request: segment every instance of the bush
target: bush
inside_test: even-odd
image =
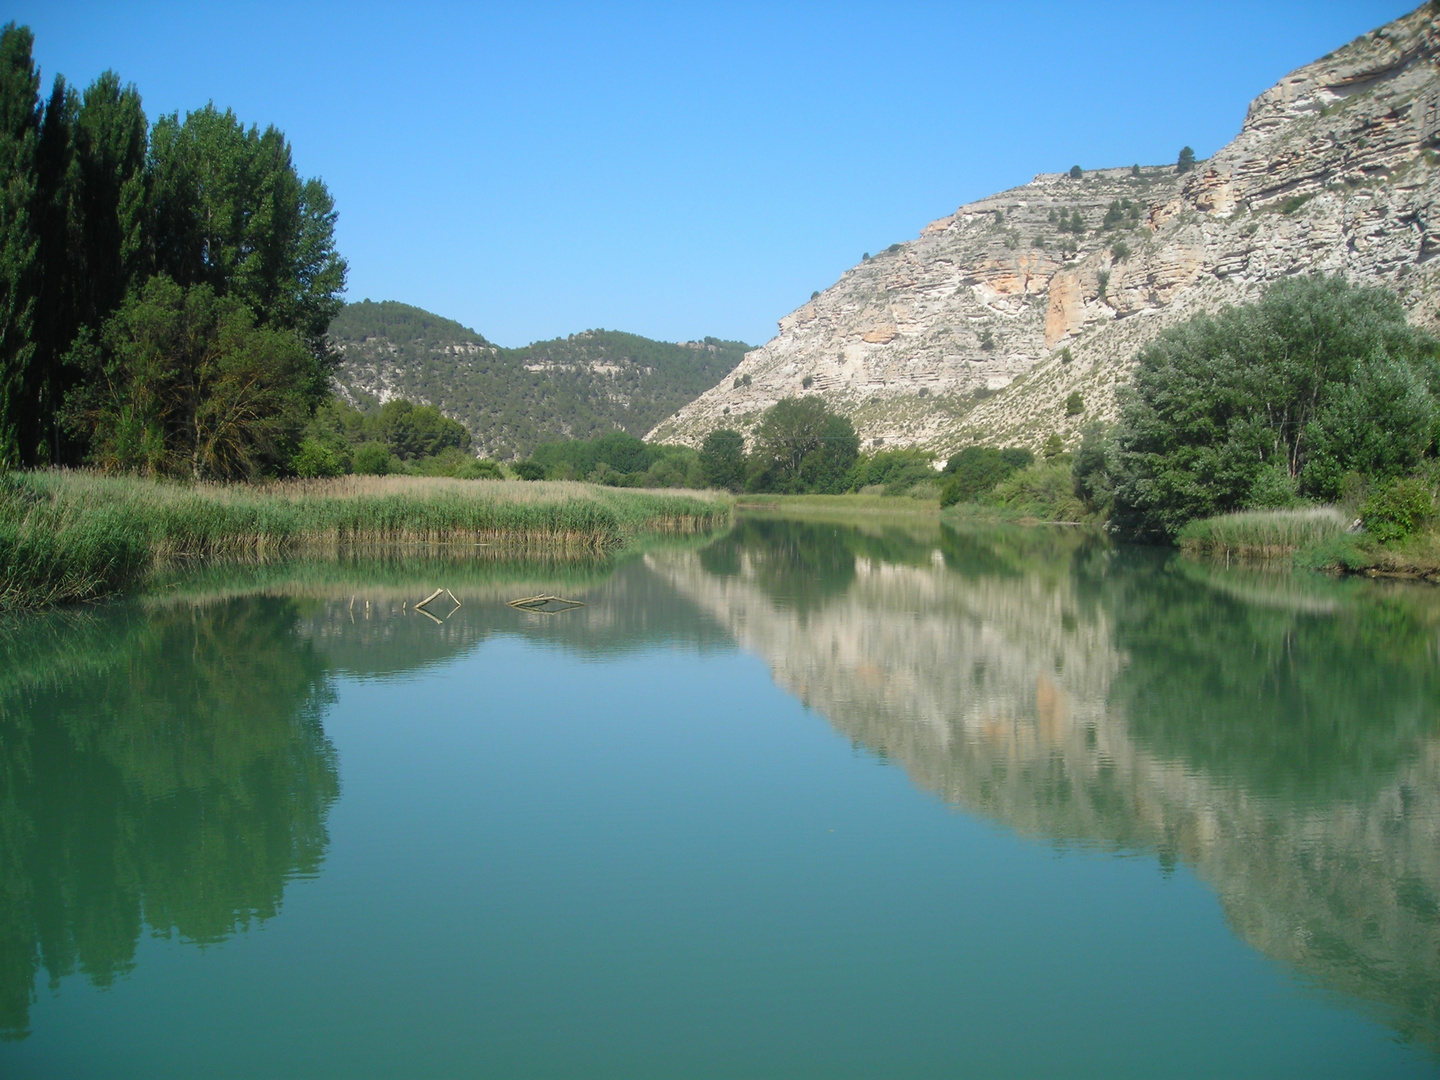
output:
[[[504,479],[504,472],[496,461],[489,459],[478,459],[468,466],[466,475],[461,478],[470,479]]]
[[[1067,417],[1081,415],[1084,411],[1083,397],[1078,390],[1071,393],[1066,400],[1066,413]]]
[[[907,492],[918,483],[935,480],[936,473],[933,467],[933,454],[916,449],[883,450],[859,459],[852,470],[849,486],[852,490],[878,486],[888,495],[897,495]]]
[[[1196,161],[1195,151],[1190,146],[1184,146],[1179,154],[1177,161],[1176,172],[1180,174],[1187,173],[1195,167]]]
[[[1016,513],[1048,521],[1078,521],[1085,516],[1085,508],[1074,493],[1071,465],[1063,461],[1047,461],[1014,472],[996,486],[992,499],[1002,507]]]
[[[297,476],[304,478],[332,477],[342,475],[345,470],[342,461],[331,449],[313,437],[306,437],[301,443],[292,460],[292,466]]]
[[[1069,175],[1071,179],[1078,180],[1083,177],[1083,170],[1078,164],[1073,166],[1069,171]]]
[[[1031,452],[1022,448],[1007,448],[1003,450],[976,445],[964,448],[948,460],[943,473],[951,477],[941,492],[941,505],[947,507],[959,502],[974,501],[991,491],[1010,474],[1031,464],[1035,458]]]
[[[1110,251],[1113,264],[1127,261],[1132,253],[1127,243],[1122,240],[1117,242],[1112,245]]]
[[[387,446],[380,443],[367,443],[355,449],[353,470],[360,475],[386,475],[394,471],[394,462]]]
[[[1251,489],[1247,502],[1249,509],[1281,509],[1295,507],[1301,503],[1296,478],[1291,475],[1282,463],[1273,463],[1260,471]]]
[[[518,478],[525,481],[538,481],[544,479],[546,474],[545,466],[536,461],[527,459],[515,462],[513,469]]]
[[[1433,505],[1430,489],[1417,478],[1403,478],[1391,481],[1368,498],[1361,511],[1361,519],[1366,531],[1383,544],[1406,538],[1433,515]]]
[[[1064,445],[1062,437],[1057,433],[1052,433],[1047,439],[1043,448],[1043,456],[1048,460],[1056,458],[1064,453]]]

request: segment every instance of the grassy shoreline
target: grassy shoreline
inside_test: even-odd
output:
[[[940,510],[938,499],[920,499],[905,495],[894,496],[855,494],[829,495],[805,494],[793,495],[771,494],[747,494],[734,497],[736,512],[769,512],[801,517],[822,516],[887,515],[938,517]]]
[[[730,500],[722,495],[609,488],[574,482],[463,481],[416,477],[350,477],[253,485],[189,485],[80,472],[58,471],[0,476],[0,611],[104,598],[137,585],[159,567],[186,559],[259,559],[372,545],[492,545],[514,550],[608,551],[646,534],[691,534],[719,528],[730,520]]]

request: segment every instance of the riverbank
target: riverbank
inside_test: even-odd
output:
[[[735,496],[735,509],[739,512],[771,512],[800,517],[821,517],[867,515],[938,517],[940,510],[938,499],[920,499],[905,495],[897,496],[853,494],[831,495],[804,494],[794,495],[768,494],[747,494]]]
[[[421,477],[348,477],[251,485],[191,485],[81,472],[13,473],[0,479],[0,610],[32,608],[102,598],[135,586],[158,567],[188,559],[265,559],[300,552],[368,545],[441,544],[493,545],[515,550],[610,550],[646,534],[700,533],[724,526],[730,518],[730,500],[722,495],[610,488],[575,482],[464,481]]]
[[[1240,563],[1288,562],[1301,569],[1381,577],[1393,577],[1440,582],[1440,524],[1427,523],[1405,538],[1384,542],[1363,531],[1351,532],[1354,515],[1334,506],[1313,506],[1293,509],[1245,511],[1193,521],[1180,531],[1175,543],[1186,556],[1211,562]]]

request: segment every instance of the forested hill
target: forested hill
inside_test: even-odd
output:
[[[467,426],[481,455],[502,458],[528,455],[539,442],[565,438],[591,438],[618,429],[640,436],[713,385],[738,365],[749,345],[707,337],[702,342],[668,343],[616,331],[594,330],[514,349],[501,348],[458,323],[403,303],[364,301],[346,306],[331,324],[330,339],[343,358],[336,377],[344,393],[357,403],[401,397],[433,405]]]

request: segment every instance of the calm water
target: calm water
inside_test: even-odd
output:
[[[745,518],[728,537],[608,564],[352,562],[191,576],[141,602],[0,623],[0,1029],[0,1076],[19,1077],[1332,1077],[1435,1076],[1440,1059],[1440,590],[1208,570],[1148,551],[1118,551],[1069,531],[962,534],[930,525],[843,527]],[[579,597],[587,606],[551,616],[513,611],[503,600],[543,590]],[[408,607],[438,584],[451,586],[464,605],[434,622]]]

